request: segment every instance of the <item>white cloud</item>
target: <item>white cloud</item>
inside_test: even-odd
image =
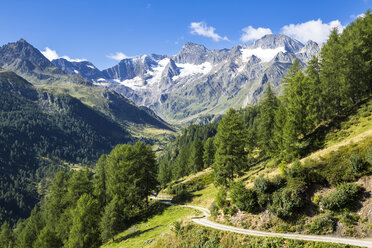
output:
[[[192,22],[190,25],[190,29],[191,29],[190,33],[200,35],[206,37],[211,38],[216,42],[221,41],[219,40],[224,40],[228,41],[229,39],[225,36],[223,37],[216,33],[215,32],[215,28],[207,25],[205,22]]]
[[[114,54],[107,55],[107,57],[112,59],[115,60],[120,61],[127,58],[130,58],[123,53],[121,52],[117,52]]]
[[[242,29],[243,33],[240,39],[243,42],[247,42],[253,40],[259,39],[265,35],[269,34],[273,34],[272,33],[271,29],[267,28],[262,28],[260,27],[256,29],[251,26],[249,26]]]
[[[286,35],[290,36],[302,42],[307,42],[308,40],[312,40],[318,43],[324,43],[328,38],[331,30],[336,27],[340,33],[344,29],[339,20],[335,20],[328,23],[323,23],[321,19],[317,20],[313,20],[303,23],[286,25],[282,27],[281,32]]]
[[[59,57],[56,51],[51,49],[48,47],[46,47],[44,51],[40,51],[47,59],[51,61],[55,59],[58,59]]]
[[[40,51],[47,59],[51,61],[59,58],[63,58],[71,62],[79,62],[86,61],[86,59],[71,59],[70,57],[66,56],[64,56],[60,57],[56,51],[57,50],[53,50],[48,47],[46,47],[44,51]]]
[[[350,18],[354,19],[354,20],[361,17],[362,18],[366,17],[365,16],[365,13],[362,13],[358,15],[351,15]]]

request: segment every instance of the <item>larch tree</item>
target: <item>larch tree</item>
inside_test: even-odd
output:
[[[237,174],[241,174],[242,170],[247,168],[247,154],[245,150],[245,146],[246,136],[243,122],[236,110],[230,109],[219,123],[215,140],[216,150],[215,157],[215,161],[213,165],[214,178],[217,185],[228,186]]]

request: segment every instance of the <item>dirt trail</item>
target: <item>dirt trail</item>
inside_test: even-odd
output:
[[[312,235],[308,235],[285,233],[276,233],[245,229],[216,223],[212,221],[208,220],[208,218],[210,215],[210,211],[207,209],[201,207],[189,205],[180,205],[172,203],[168,200],[157,199],[162,201],[164,204],[171,205],[177,205],[183,207],[187,207],[195,209],[201,211],[204,215],[203,217],[193,218],[192,221],[200,225],[220,230],[233,232],[243,234],[256,236],[273,237],[278,237],[292,239],[312,241],[321,242],[328,242],[335,243],[346,244],[364,247],[372,248],[372,239],[362,239],[344,238],[340,238],[328,236]]]

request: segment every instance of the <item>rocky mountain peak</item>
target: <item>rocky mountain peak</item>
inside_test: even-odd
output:
[[[253,49],[257,48],[268,49],[273,49],[281,47],[284,47],[286,51],[293,52],[297,52],[301,50],[304,46],[302,43],[285,35],[281,34],[268,34],[248,45],[247,47]]]
[[[175,62],[179,63],[183,63],[200,64],[205,62],[206,58],[207,51],[208,51],[205,46],[196,44],[191,42],[189,42],[184,45],[180,51],[174,58]]]

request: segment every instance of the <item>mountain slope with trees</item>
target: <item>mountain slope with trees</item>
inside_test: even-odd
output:
[[[35,87],[22,78],[12,72],[0,72],[0,99],[1,103],[0,112],[0,148],[0,162],[2,193],[0,197],[1,201],[1,221],[9,220],[13,223],[19,218],[26,218],[39,198],[34,184],[38,182],[47,174],[58,169],[63,169],[59,165],[64,163],[92,165],[102,153],[108,153],[116,144],[132,142],[133,138],[122,126],[91,108],[83,104],[78,100],[68,95],[56,95],[36,90]]]

